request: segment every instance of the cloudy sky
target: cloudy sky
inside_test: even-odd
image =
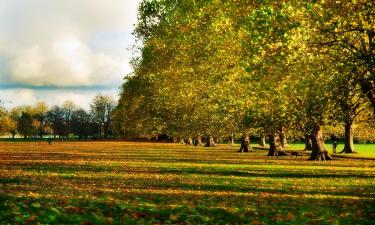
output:
[[[60,104],[66,100],[70,100],[87,109],[92,97],[99,93],[111,95],[117,98],[122,79],[127,73],[132,72],[128,63],[131,55],[130,47],[134,44],[134,39],[131,33],[136,20],[137,6],[140,0],[0,0],[0,98],[6,108],[24,104],[32,105],[39,101],[44,101],[51,105]]]

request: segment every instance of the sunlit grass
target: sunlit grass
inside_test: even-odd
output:
[[[358,153],[354,154],[342,154],[346,156],[361,157],[374,157],[375,159],[375,144],[359,144],[355,143],[354,145],[355,151]],[[291,143],[293,144],[289,144],[289,148],[287,149],[294,150],[303,150],[305,147],[305,145],[301,143]],[[332,144],[328,143],[326,145],[327,150],[332,154],[333,148]],[[341,152],[344,147],[344,144],[340,142],[337,148],[337,152]]]
[[[216,148],[208,148],[169,144],[123,142],[56,142],[51,146],[46,143],[0,143],[0,220],[9,223],[47,223],[52,224],[89,222],[93,224],[156,223],[205,223],[294,224],[370,224],[375,218],[375,210],[373,206],[375,202],[375,161],[340,159],[328,162],[307,161],[307,156],[296,158],[288,156],[277,159],[265,156],[267,152],[261,151],[245,154],[236,153],[237,146],[223,145]]]

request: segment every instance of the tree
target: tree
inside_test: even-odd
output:
[[[106,139],[108,134],[112,134],[111,125],[111,121],[112,111],[114,110],[115,104],[114,100],[109,96],[105,96],[100,94],[95,97],[90,105],[91,111],[94,121],[98,124],[99,130],[99,134],[100,140],[102,137],[102,131],[104,135]]]
[[[88,138],[89,136],[93,136],[98,132],[96,132],[98,129],[96,123],[93,122],[92,119],[91,115],[84,110],[82,109],[77,109],[73,111],[72,110],[71,119],[71,125],[73,133],[79,137],[79,139],[84,138]]]
[[[64,136],[66,137],[68,133],[68,127],[66,123],[65,124],[64,109],[61,107],[57,106],[53,106],[47,113],[47,119],[49,124],[53,131],[53,135],[56,136],[57,134],[60,138]]]
[[[64,115],[64,120],[67,131],[66,129],[66,137],[68,138],[69,133],[70,133],[72,128],[71,123],[72,112],[74,111],[75,107],[74,103],[71,101],[65,101],[62,106],[63,111]]]
[[[310,19],[314,21],[311,24],[316,31],[312,37],[314,45],[326,46],[326,53],[335,59],[335,67],[344,67],[351,65],[352,81],[347,85],[353,85],[353,88],[360,87],[363,95],[371,102],[373,110],[375,111],[375,76],[374,72],[375,56],[375,47],[374,43],[375,33],[374,21],[375,17],[374,8],[374,2],[370,0],[357,0],[343,1],[327,0],[315,4],[311,4],[311,10]]]
[[[41,140],[43,138],[43,134],[45,134],[45,129],[47,125],[47,118],[48,106],[43,102],[39,102],[35,105],[34,109],[34,113],[35,113],[34,117],[38,123],[37,126],[37,130]]]
[[[23,135],[24,139],[28,138],[28,137],[34,133],[33,118],[31,113],[26,111],[22,111],[20,116],[17,121],[17,129],[20,134]]]

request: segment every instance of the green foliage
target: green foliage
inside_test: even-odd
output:
[[[373,92],[375,101],[375,93],[373,75],[373,13],[370,9],[374,4],[367,0],[342,2],[330,0],[308,2],[294,1],[199,1],[143,0],[139,7],[138,22],[135,29],[135,34],[139,41],[139,53],[133,59],[134,73],[127,77],[122,87],[119,104],[114,115],[116,123],[115,127],[125,136],[141,136],[165,134],[171,137],[185,139],[196,136],[206,136],[225,137],[231,134],[250,131],[274,134],[285,128],[296,137],[311,133],[316,125],[346,123],[349,117],[352,122],[362,112],[369,112]],[[351,4],[356,5],[352,10]]]

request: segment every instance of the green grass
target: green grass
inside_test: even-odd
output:
[[[375,144],[354,144],[355,150],[358,153],[356,154],[344,154],[342,155],[357,157],[374,157],[375,159]],[[305,146],[303,143],[291,143],[293,144],[289,144],[289,149],[292,150],[303,150]],[[328,143],[326,143],[326,147],[329,152],[332,153],[332,148],[333,150],[332,144]],[[339,143],[337,150],[339,152],[343,149],[344,145],[343,143]]]
[[[375,219],[375,161],[347,159],[338,159],[327,162],[308,161],[306,157],[293,158],[289,156],[279,158],[265,157],[266,151],[259,151],[243,154],[236,153],[237,146],[222,145],[216,148],[206,148],[167,144],[120,142],[56,142],[51,146],[45,143],[17,143],[0,143],[0,224],[172,224],[372,224]]]

